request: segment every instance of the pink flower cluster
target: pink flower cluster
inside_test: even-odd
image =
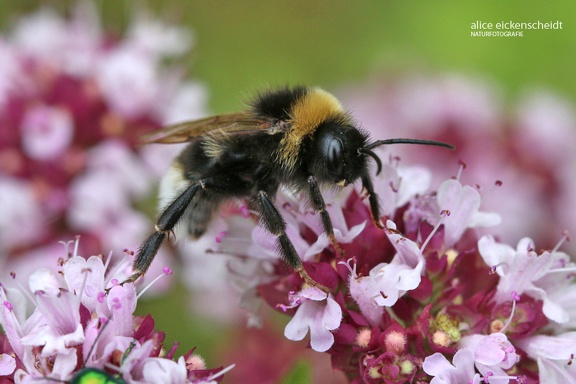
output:
[[[391,384],[411,382],[454,383],[534,383],[552,377],[551,382],[576,382],[576,369],[572,363],[575,355],[576,293],[573,277],[576,270],[568,255],[558,250],[563,240],[552,250],[538,251],[530,238],[523,239],[515,249],[488,236],[479,235],[476,228],[496,226],[502,220],[498,214],[481,210],[482,196],[480,189],[460,183],[463,164],[457,177],[446,180],[435,190],[430,190],[431,174],[421,167],[403,167],[393,158],[373,181],[383,203],[385,230],[380,230],[371,223],[369,210],[363,191],[353,190],[330,198],[328,210],[334,222],[335,234],[347,256],[343,257],[333,248],[323,232],[319,217],[305,203],[287,191],[278,194],[277,203],[287,223],[287,232],[303,260],[305,268],[313,279],[329,289],[329,293],[307,285],[277,257],[275,238],[251,220],[241,206],[226,218],[225,229],[217,234],[211,250],[237,256],[229,264],[231,278],[241,292],[242,307],[251,310],[251,323],[257,323],[259,303],[263,301],[292,316],[283,333],[289,340],[302,340],[309,333],[311,349],[330,354],[334,369],[344,372],[350,382]],[[246,236],[247,228],[252,228],[250,237]]]
[[[0,36],[0,186],[3,195],[0,201],[0,277],[6,278],[9,271],[17,271],[21,277],[30,273],[27,266],[55,259],[59,253],[58,240],[82,235],[82,253],[90,254],[105,249],[136,248],[152,227],[151,219],[135,207],[154,193],[152,189],[178,149],[170,146],[138,147],[139,136],[170,122],[200,115],[203,111],[204,91],[197,83],[182,81],[182,71],[165,66],[166,59],[182,54],[189,48],[191,41],[188,32],[142,17],[135,19],[121,41],[102,32],[96,12],[90,2],[81,2],[71,19],[64,19],[46,8],[19,21],[10,35]],[[163,249],[158,258],[164,258],[168,251]]]
[[[340,97],[364,127],[376,137],[412,137],[450,142],[457,147],[457,156],[467,162],[466,181],[488,187],[497,179],[502,182],[499,191],[483,199],[486,209],[498,212],[503,220],[494,230],[503,241],[514,243],[528,234],[542,247],[552,248],[563,230],[576,228],[576,200],[574,196],[576,164],[576,109],[573,102],[562,94],[543,87],[527,85],[524,90],[513,94],[484,77],[452,73],[441,75],[409,75],[392,78],[374,79],[367,85],[350,87],[340,92]],[[452,155],[446,152],[430,154],[418,146],[398,146],[393,149],[405,162],[423,164],[432,170],[438,181],[451,176],[452,169],[446,165]],[[572,243],[566,245],[570,252],[576,251],[576,245]]]
[[[77,240],[73,252],[60,259],[60,267],[57,273],[45,268],[38,269],[30,276],[28,289],[3,282],[0,286],[0,323],[4,331],[0,338],[0,381],[22,383],[48,383],[76,378],[87,368],[97,369],[115,379],[133,383],[217,383],[225,371],[221,369],[206,369],[203,359],[191,351],[176,359],[177,342],[167,351],[163,347],[164,333],[155,331],[152,316],[133,317],[138,297],[133,284],[118,285],[118,281],[123,281],[131,272],[131,257],[125,257],[110,268],[112,257],[92,256],[86,259],[76,254],[79,245]],[[32,312],[26,307],[32,303]],[[165,274],[172,274],[167,268]]]

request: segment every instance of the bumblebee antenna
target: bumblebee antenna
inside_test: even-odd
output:
[[[456,148],[452,145],[442,142],[430,140],[414,139],[396,138],[394,139],[378,140],[362,148],[358,148],[358,153],[367,155],[373,158],[377,165],[377,169],[376,176],[380,173],[382,168],[382,164],[380,158],[371,150],[382,145],[397,144],[415,144],[437,146],[444,147],[453,150]]]
[[[382,145],[397,144],[415,144],[437,146],[444,147],[453,150],[456,148],[452,145],[442,142],[430,140],[414,139],[398,138],[393,139],[378,140],[362,148],[366,150],[370,150]]]
[[[377,170],[376,175],[380,175],[378,174],[380,173],[382,168],[382,164],[381,160],[374,152],[367,148],[361,148],[357,150],[359,154],[364,154],[369,156],[373,158],[375,161],[377,165]]]

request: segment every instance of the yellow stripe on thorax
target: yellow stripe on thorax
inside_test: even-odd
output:
[[[344,109],[338,100],[331,94],[319,88],[313,88],[293,105],[290,111],[290,120],[291,128],[281,140],[277,156],[283,167],[290,170],[294,168],[297,158],[301,142],[306,136],[312,134],[322,122],[330,118],[344,114]]]

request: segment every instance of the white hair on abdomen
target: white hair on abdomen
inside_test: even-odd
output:
[[[190,184],[190,180],[186,179],[184,174],[184,170],[181,164],[174,162],[169,168],[166,174],[161,180],[159,188],[158,202],[159,214],[161,214],[167,206],[187,188]],[[173,231],[177,240],[186,238],[188,234],[187,226],[185,222],[187,220],[182,220],[174,227]]]

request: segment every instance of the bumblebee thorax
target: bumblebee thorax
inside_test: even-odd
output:
[[[296,165],[297,159],[303,140],[313,135],[319,127],[332,121],[346,122],[350,120],[339,101],[331,94],[319,88],[311,88],[293,103],[290,107],[288,124],[290,128],[282,139],[279,146],[277,154],[277,158],[284,168],[291,169]]]

